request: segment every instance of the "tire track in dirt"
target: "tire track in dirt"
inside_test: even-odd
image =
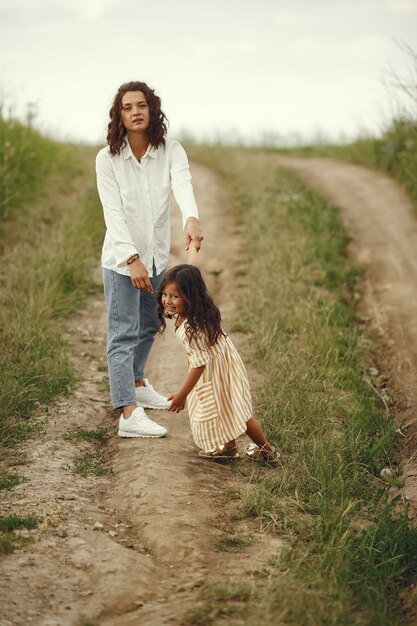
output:
[[[0,560],[3,598],[0,625],[77,626],[90,622],[104,626],[161,626],[180,623],[184,611],[194,607],[199,588],[228,576],[233,580],[249,582],[254,571],[281,545],[279,540],[262,536],[252,529],[253,542],[237,556],[215,551],[215,535],[226,523],[223,493],[236,479],[229,468],[197,460],[185,410],[180,415],[150,410],[149,415],[169,429],[169,436],[162,439],[121,439],[113,435],[104,453],[112,467],[112,475],[82,477],[72,471],[74,458],[91,449],[91,444],[83,443],[75,447],[63,438],[67,431],[78,426],[86,429],[107,427],[112,433],[116,433],[118,417],[109,410],[109,394],[103,383],[105,356],[106,312],[101,294],[75,317],[66,336],[73,353],[72,359],[79,377],[71,396],[41,408],[35,419],[44,429],[44,435],[25,443],[18,452],[23,460],[19,471],[27,476],[27,481],[2,497],[2,513],[39,514],[45,519],[39,530],[26,532],[34,541],[15,553]],[[236,319],[234,292],[239,251],[239,233],[231,212],[231,199],[220,178],[206,168],[193,165],[194,186],[205,233],[204,248],[197,258],[229,330]],[[170,394],[178,387],[186,372],[185,355],[170,327],[164,338],[158,337],[152,350],[146,374],[159,390]],[[185,261],[180,215],[177,207],[172,207],[172,251],[170,265]],[[234,524],[234,532],[249,532],[246,523]],[[244,337],[232,333],[238,348],[243,349]],[[97,268],[96,281],[101,283],[101,273]],[[248,369],[252,382],[257,373]]]
[[[401,450],[405,486],[399,491],[409,503],[415,517],[417,512],[417,302],[417,221],[411,201],[397,183],[385,174],[360,166],[320,158],[304,159],[289,157],[280,157],[276,160],[282,165],[294,169],[311,186],[323,194],[341,210],[341,216],[352,238],[348,248],[349,255],[358,261],[364,272],[359,303],[359,315],[373,335],[377,337],[377,353],[382,372],[388,380],[389,389],[393,391],[395,418],[398,424],[405,423],[404,437],[402,441]]]

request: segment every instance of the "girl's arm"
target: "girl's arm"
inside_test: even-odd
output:
[[[190,369],[186,378],[180,389],[176,393],[169,396],[167,400],[172,400],[172,403],[168,411],[178,412],[184,409],[185,404],[187,396],[195,386],[203,373],[206,365],[202,365],[202,366],[195,368]]]

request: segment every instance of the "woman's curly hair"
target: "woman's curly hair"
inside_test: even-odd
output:
[[[162,303],[162,294],[169,283],[176,283],[181,296],[185,300],[186,310],[186,328],[189,342],[199,333],[203,333],[211,346],[215,344],[220,336],[227,336],[221,327],[221,314],[208,291],[200,270],[195,266],[187,264],[182,264],[174,267],[166,272],[159,286],[157,294],[159,325],[158,332],[162,335],[166,327],[165,317],[173,318],[165,313]]]
[[[113,156],[118,155],[126,144],[125,138],[126,134],[126,129],[123,123],[121,114],[122,106],[122,99],[125,93],[132,91],[139,91],[143,92],[149,107],[150,119],[148,131],[149,143],[156,148],[160,145],[165,145],[165,137],[167,130],[168,121],[161,108],[161,100],[149,86],[143,82],[133,81],[122,84],[119,88],[114,98],[113,103],[110,109],[110,120],[108,127],[107,142],[110,148],[110,152]]]

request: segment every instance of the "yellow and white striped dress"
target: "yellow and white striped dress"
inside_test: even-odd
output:
[[[210,346],[204,334],[198,334],[190,342],[186,332],[186,320],[176,330],[177,337],[186,350],[189,369],[206,365],[203,373],[197,384],[188,396],[188,409],[192,433],[195,442],[198,447],[207,451],[217,448],[246,432],[246,422],[253,417],[251,397],[248,376],[242,360],[234,345],[229,337],[221,336],[214,346]]]

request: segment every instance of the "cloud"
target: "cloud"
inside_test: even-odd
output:
[[[342,49],[346,50],[349,53],[360,55],[380,54],[385,51],[389,49],[387,42],[380,38],[376,37],[369,36],[367,37],[363,37],[346,42],[342,45]]]
[[[6,11],[12,9],[20,9],[18,10],[27,9],[35,9],[42,5],[41,0],[0,0],[0,11]]]
[[[347,54],[351,56],[362,56],[365,58],[372,56],[379,55],[388,49],[387,43],[379,37],[363,37],[346,41],[331,42],[327,42],[316,39],[310,38],[299,39],[292,44],[292,51],[302,53],[315,53],[336,56]]]
[[[228,53],[248,53],[253,51],[256,47],[256,42],[249,40],[243,40],[241,41],[232,41],[211,43],[209,42],[197,44],[196,49],[197,53],[205,58],[209,58]]]
[[[293,51],[302,53],[321,50],[320,49],[328,48],[327,43],[325,46],[317,40],[310,38],[306,38],[295,41],[291,46]]]
[[[273,15],[273,20],[276,24],[281,26],[285,26],[296,23],[301,17],[294,12],[290,11],[281,11]]]
[[[53,10],[62,10],[67,13],[74,12],[83,19],[88,20],[96,20],[106,13],[110,9],[120,3],[120,0],[29,0],[0,0],[0,11],[16,10],[20,11],[35,11],[40,10],[44,11]]]
[[[71,4],[77,8],[83,18],[87,20],[94,20],[99,18],[106,13],[109,9],[118,4],[120,4],[119,0],[88,0],[86,3],[86,0],[72,0]],[[64,1],[61,3],[65,6],[68,6],[68,2]]]
[[[417,0],[385,0],[384,5],[387,10],[391,12],[402,14],[417,14]]]

